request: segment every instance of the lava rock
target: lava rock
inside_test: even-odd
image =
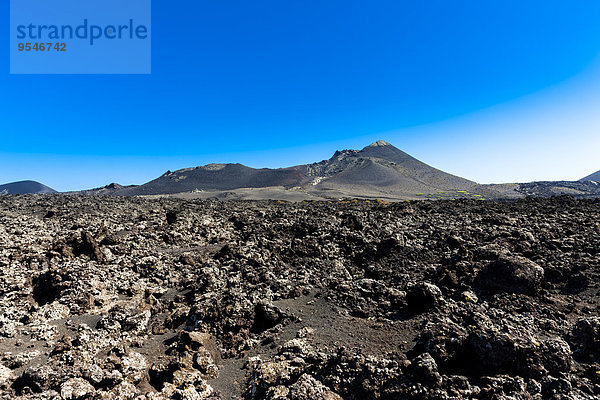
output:
[[[429,353],[425,353],[412,360],[408,370],[409,374],[416,380],[425,384],[433,386],[439,386],[442,382],[442,378],[438,371],[437,363]]]
[[[524,257],[513,255],[500,255],[498,259],[487,266],[476,275],[476,283],[480,288],[496,293],[503,292],[523,294],[534,294],[539,290],[544,277],[544,269],[535,263]]]
[[[600,317],[589,317],[585,318],[582,318],[577,321],[573,329],[571,337],[571,341],[573,344],[578,356],[584,359],[588,359],[600,357]]]
[[[0,389],[7,388],[5,387],[9,386],[12,381],[14,377],[12,370],[2,365],[0,365]]]
[[[361,200],[295,203],[100,196],[0,196],[0,366],[0,399],[53,399],[82,396],[92,399],[178,399],[263,398],[402,399],[561,399],[594,400],[600,396],[600,321],[596,288],[599,278],[600,200],[529,199],[505,203],[469,200],[385,203]],[[176,222],[168,225],[164,217],[169,210],[178,210]],[[49,209],[57,212],[52,218],[41,218]]]
[[[289,387],[288,393],[286,398],[290,400],[342,400],[342,397],[332,391],[312,376],[308,374],[303,374],[294,384]]]
[[[406,300],[409,310],[413,312],[424,312],[435,306],[440,304],[443,298],[440,288],[430,283],[424,282],[409,286],[407,291]]]
[[[91,259],[100,262],[105,262],[105,257],[100,247],[94,237],[88,232],[83,231],[81,234],[80,240],[73,240],[73,252],[76,256],[85,255]]]
[[[418,335],[415,351],[420,352],[426,352],[434,357],[437,362],[446,366],[457,364],[467,364],[462,362],[465,357],[466,347],[466,343],[468,336],[467,330],[463,327],[448,319],[449,318],[445,318],[438,322],[429,323],[422,332]]]
[[[251,329],[252,332],[259,333],[263,332],[269,329],[274,327],[282,321],[284,315],[282,313],[278,308],[272,305],[263,302],[256,304],[255,309],[254,308],[255,314],[254,323]]]
[[[166,219],[168,224],[171,225],[176,223],[177,221],[178,213],[175,211],[168,211],[166,214]]]
[[[50,363],[37,366],[33,366],[26,369],[18,379],[14,382],[13,387],[19,393],[26,392],[26,389],[35,393],[39,393],[51,389],[57,389],[60,384],[59,381],[64,371],[54,368]]]
[[[67,400],[77,400],[90,398],[93,393],[95,392],[95,388],[88,382],[84,379],[80,378],[71,378],[62,384],[60,391],[62,399]]]

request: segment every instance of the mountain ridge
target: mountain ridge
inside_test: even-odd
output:
[[[161,176],[142,185],[114,190],[109,194],[130,196],[134,195],[167,195],[190,192],[213,191],[233,191],[241,189],[263,189],[275,187],[291,190],[302,191],[312,196],[329,198],[348,197],[414,197],[418,194],[445,191],[467,191],[479,186],[477,183],[445,172],[430,166],[381,139],[359,150],[348,149],[336,151],[331,158],[313,163],[280,168],[252,168],[239,163],[213,164],[164,172]]]

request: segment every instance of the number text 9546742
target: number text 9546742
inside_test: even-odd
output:
[[[40,43],[37,42],[33,43],[18,43],[17,47],[18,51],[23,52],[23,51],[28,52],[32,51],[39,52],[49,52],[54,51],[59,52],[63,52],[67,51],[66,43],[60,43],[44,42]]]

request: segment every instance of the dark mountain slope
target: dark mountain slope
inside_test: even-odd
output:
[[[173,172],[168,172],[156,179],[141,186],[120,191],[116,194],[123,195],[148,195],[181,193],[196,190],[229,190],[241,188],[257,188],[275,186],[298,186],[305,183],[306,179],[302,171],[302,167],[296,167],[281,169],[255,169],[239,164],[210,164],[205,166],[180,170]]]
[[[153,195],[187,193],[192,192],[232,191],[242,189],[260,189],[269,190],[276,187],[284,190],[291,189],[313,196],[329,198],[346,197],[373,197],[402,198],[445,191],[464,191],[482,187],[474,182],[443,172],[424,163],[384,141],[378,141],[360,150],[349,150],[337,151],[330,159],[311,164],[275,169],[257,169],[238,164],[211,164],[200,167],[182,169],[174,172],[169,171],[158,178],[140,186],[118,189],[105,194],[124,195]],[[279,195],[273,194],[272,199]]]
[[[345,168],[338,174],[331,175],[319,185],[326,187],[339,189],[346,185],[367,185],[371,187],[379,187],[401,193],[408,193],[417,191],[446,190],[459,190],[474,187],[476,183],[444,172],[434,168],[418,160],[384,141],[378,141],[360,151],[347,151],[343,153],[344,157]],[[332,163],[340,163],[335,156],[328,161]]]
[[[581,179],[580,181],[589,181],[600,182],[600,171],[597,172],[586,177]]]
[[[46,194],[59,193],[53,189],[38,182],[37,181],[22,181],[16,182],[0,185],[0,194]]]

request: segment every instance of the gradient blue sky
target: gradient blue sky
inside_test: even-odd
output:
[[[459,0],[401,1],[397,0],[217,1],[153,0],[153,62],[151,75],[9,75],[8,36],[3,39],[5,68],[0,77],[0,183],[33,178],[61,191],[101,186],[115,181],[124,184],[143,183],[167,171],[214,162],[239,162],[256,167],[286,166],[329,158],[336,149],[362,147],[381,138],[434,166],[482,183],[580,178],[600,169],[600,23],[600,3],[596,0]],[[7,33],[9,13],[7,1],[0,28]]]

